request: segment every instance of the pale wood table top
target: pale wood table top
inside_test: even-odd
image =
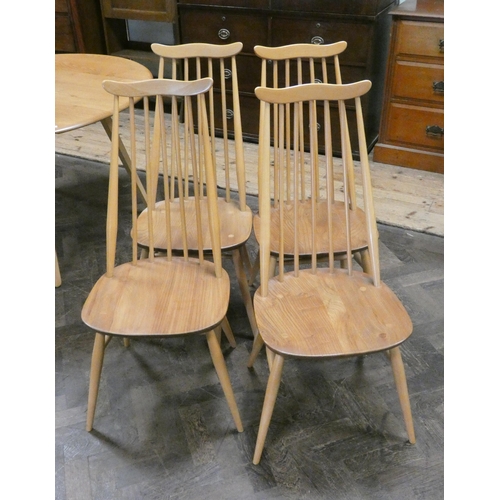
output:
[[[113,109],[113,96],[105,91],[102,86],[102,81],[108,79],[122,81],[144,80],[152,78],[152,74],[147,68],[136,62],[125,58],[107,55],[74,53],[76,54],[56,54],[55,59],[55,117],[56,123],[55,130],[56,134],[76,129],[111,117]],[[123,108],[127,107],[128,102],[123,99]]]

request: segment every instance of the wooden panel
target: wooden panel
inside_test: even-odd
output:
[[[346,51],[340,55],[342,65],[349,64],[366,64],[373,34],[371,24],[360,22],[336,21],[325,21],[320,17],[313,19],[308,19],[277,17],[272,19],[272,38],[271,45],[276,46],[285,45],[291,43],[321,43],[328,44],[340,41],[347,41]]]
[[[444,129],[444,110],[440,109],[419,107],[403,104],[393,103],[390,106],[388,123],[387,138],[389,142],[411,145],[418,147],[432,149],[443,152],[444,146],[444,135],[441,137],[432,137],[426,133],[426,127],[431,126],[437,126]]]
[[[101,0],[102,8],[104,17],[124,19],[146,20],[153,21],[174,22],[176,19],[176,0]]]
[[[442,105],[444,102],[444,94],[437,93],[433,88],[433,84],[439,82],[444,82],[444,66],[429,64],[400,61],[395,62],[394,84],[392,92],[394,97],[399,97],[432,101]]]
[[[243,42],[243,51],[249,53],[253,53],[253,47],[258,44],[265,45],[267,42],[267,35],[268,25],[266,17],[257,15],[240,14],[224,11],[187,10],[182,12],[180,20],[182,43],[200,42],[221,44],[220,43],[230,43],[238,41]]]
[[[66,13],[69,11],[68,6],[67,0],[55,0],[55,12],[58,13]]]
[[[212,6],[235,7],[250,8],[263,9],[267,9],[269,4],[269,0],[231,0],[227,1],[221,0],[178,0],[178,4],[193,5],[207,5]]]
[[[55,52],[76,52],[76,47],[73,32],[70,20],[68,16],[56,15],[55,18]]]
[[[342,14],[372,16],[377,14],[395,2],[393,0],[359,0],[355,1],[351,0],[338,0],[334,1],[328,0],[309,0],[305,2],[302,0],[271,0],[272,9],[287,11],[327,12],[337,14]]]
[[[444,52],[440,50],[440,40],[444,40],[444,25],[440,23],[433,23],[409,21],[400,21],[398,28],[399,32],[395,52],[397,54],[408,54],[418,56],[428,56],[444,58]]]

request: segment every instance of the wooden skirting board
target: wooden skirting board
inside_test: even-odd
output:
[[[436,235],[444,236],[444,175],[432,172],[373,162],[371,154],[371,167],[373,191],[377,220],[382,223]],[[87,159],[108,164],[110,155],[111,143],[101,124],[97,123],[89,126],[55,136],[55,153]],[[245,142],[244,147],[247,181],[247,193],[257,195],[257,144]],[[355,164],[355,170],[359,172],[359,166]]]

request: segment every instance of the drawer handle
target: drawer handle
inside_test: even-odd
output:
[[[224,72],[224,78],[226,79],[230,79],[232,75],[232,71],[229,69],[225,69]]]
[[[444,81],[434,81],[432,85],[434,93],[439,94],[444,94]]]
[[[218,31],[218,35],[220,39],[224,40],[228,39],[230,35],[230,31],[224,28],[223,28]]]
[[[444,52],[444,39],[440,39],[439,42],[439,50],[440,52]]]
[[[426,129],[426,134],[428,137],[435,138],[442,138],[444,135],[444,129],[436,125],[431,125],[433,126],[427,126]]]
[[[319,84],[323,83],[321,79],[317,78],[315,78],[314,81],[314,83],[319,83]]]
[[[230,109],[227,109],[226,112],[226,118],[229,120],[233,119],[234,115],[234,111]]]
[[[313,36],[311,40],[311,43],[316,45],[320,45],[324,44],[324,39],[322,37],[318,36]]]

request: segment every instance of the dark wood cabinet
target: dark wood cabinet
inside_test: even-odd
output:
[[[134,60],[146,66],[156,78],[158,69],[158,57],[151,52],[151,43],[155,42],[171,44],[178,43],[177,25],[177,0],[100,0],[101,4],[103,26],[107,53],[124,57]]]
[[[343,83],[348,83],[368,78],[373,84],[372,91],[362,100],[368,146],[371,151],[377,140],[383,96],[385,69],[389,44],[390,24],[389,11],[395,0],[315,0],[306,2],[294,0],[254,0],[248,1],[228,0],[178,0],[180,40],[183,43],[198,42],[219,43],[243,42],[243,49],[238,61],[243,129],[245,140],[256,141],[258,136],[259,105],[253,91],[260,83],[261,62],[253,52],[254,45],[276,46],[297,43],[310,43],[327,44],[343,40],[347,41],[347,49],[340,57]],[[353,109],[348,109],[349,125],[355,129],[356,125]],[[357,151],[356,143],[352,148]]]
[[[390,13],[393,20],[391,45],[387,70],[386,86],[380,130],[380,138],[374,150],[375,161],[435,172],[444,174],[444,0],[408,0]]]
[[[106,53],[99,0],[55,0],[55,53],[70,53],[74,52],[91,53]]]

